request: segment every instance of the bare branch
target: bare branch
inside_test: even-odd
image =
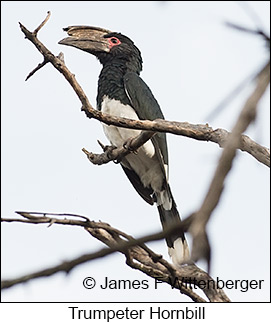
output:
[[[228,137],[223,150],[218,164],[208,191],[201,207],[195,215],[195,217],[189,229],[193,237],[192,261],[196,261],[201,258],[205,258],[210,266],[210,248],[206,231],[206,225],[213,211],[219,202],[224,186],[224,181],[232,166],[232,163],[236,153],[237,148],[240,147],[240,143],[242,139],[242,134],[247,128],[250,123],[255,119],[257,107],[259,101],[263,95],[270,82],[270,63],[269,61],[260,73],[259,73],[256,86],[253,92],[247,100],[231,133]]]
[[[38,224],[51,223],[53,218],[56,224],[68,225],[72,225],[86,227],[90,227],[94,229],[103,229],[107,231],[111,231],[111,227],[109,224],[102,222],[97,222],[89,220],[87,217],[80,215],[70,214],[45,213],[39,212],[32,212],[18,211],[16,212],[26,219],[10,218],[1,218],[1,222],[20,222],[32,224]],[[133,240],[132,245],[128,244],[127,247],[128,248],[135,245],[139,245],[146,242],[158,240],[162,239],[175,233],[179,231],[180,229],[186,232],[191,224],[193,219],[193,214],[192,214],[176,226],[174,223],[166,229],[153,234],[148,235],[141,238],[135,239],[127,234],[116,229],[112,230],[119,235],[123,237],[127,240]],[[61,219],[49,217],[50,214],[52,214],[55,216],[66,216],[79,217],[85,219],[85,221],[70,219]],[[119,250],[108,250],[109,254]],[[37,216],[32,214],[43,215],[44,216]],[[125,251],[125,248],[122,250]]]
[[[45,212],[28,212],[20,211],[16,211],[14,212],[30,220],[32,219],[36,219],[39,218],[35,215],[43,215],[42,219],[46,218],[47,215],[57,216],[64,217],[75,217],[83,219],[87,221],[90,221],[88,217],[81,215],[69,213],[55,213],[49,212],[51,213]]]
[[[34,30],[33,34],[36,35],[37,35],[37,34],[39,31],[46,23],[49,19],[51,15],[51,12],[49,11],[48,10],[47,15],[43,22]]]
[[[44,66],[50,61],[47,60],[45,58],[43,62],[38,64],[38,66],[31,71],[27,76],[25,80],[26,81],[32,76],[40,69]]]
[[[74,268],[80,264],[111,254],[118,251],[124,254],[126,258],[126,263],[131,267],[143,272],[154,279],[158,279],[170,285],[195,301],[200,302],[206,301],[200,297],[190,288],[191,284],[202,289],[210,301],[215,302],[228,302],[229,300],[222,290],[218,287],[213,279],[206,273],[195,265],[187,265],[179,268],[175,268],[159,255],[155,253],[143,243],[153,239],[154,235],[147,236],[139,239],[135,239],[131,236],[102,222],[87,221],[68,219],[60,219],[53,217],[48,217],[48,213],[41,213],[35,212],[31,213],[25,212],[18,212],[26,219],[2,219],[2,221],[13,222],[21,222],[39,224],[48,223],[83,226],[92,236],[106,244],[109,248],[104,248],[96,252],[83,255],[72,260],[63,262],[58,265],[14,279],[1,281],[1,288],[5,289],[20,283],[26,282],[35,278],[42,277],[46,277],[62,271],[68,273]],[[202,288],[202,281],[214,283],[211,285],[209,284]],[[43,214],[46,216],[37,216],[32,214]],[[160,233],[160,237],[164,235]]]
[[[125,156],[131,152],[123,147],[105,146],[100,143],[100,145],[104,151],[104,153],[98,154],[90,152],[84,148],[82,150],[86,155],[90,162],[96,165],[100,165],[105,164],[111,161],[119,161]],[[254,141],[249,137],[245,135],[241,135],[241,140],[239,144],[239,149],[250,154],[257,160],[266,166],[270,167],[270,150],[260,145]],[[206,131],[206,141],[210,141],[216,143],[223,148],[230,134],[229,132],[221,128],[214,130],[210,127],[206,125],[191,125],[189,126],[202,127],[208,128]],[[134,137],[130,144],[131,150],[136,150],[148,140],[151,133],[146,132],[142,132],[138,137]],[[197,135],[196,130],[193,134]]]
[[[122,146],[124,147],[105,146],[101,145],[104,151],[104,153],[100,154],[94,154],[89,152],[85,149],[83,147],[82,151],[86,154],[88,159],[94,164],[101,165],[107,163],[111,161],[115,161],[120,162],[123,157],[132,152],[136,153],[137,149],[149,140],[154,134],[154,132],[147,131],[142,131],[137,137],[130,139],[132,140],[128,143],[128,147]]]
[[[249,137],[246,135],[242,134],[241,137],[238,148],[242,151],[249,153],[251,155],[257,160],[263,164],[269,167],[270,167],[270,150],[267,148],[260,145],[254,141]],[[225,145],[229,137],[230,133],[227,131],[223,129],[216,129],[213,134],[212,137],[212,142],[217,142],[220,147],[225,147]]]
[[[226,24],[227,26],[235,29],[241,31],[253,34],[262,36],[266,41],[270,41],[270,37],[262,30],[258,29],[252,29],[238,25],[235,24],[230,22],[226,22]]]

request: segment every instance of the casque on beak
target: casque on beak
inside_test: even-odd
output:
[[[90,26],[70,26],[62,29],[67,32],[70,37],[65,38],[60,41],[59,40],[59,44],[75,47],[84,51],[94,54],[97,52],[108,52],[110,50],[107,39],[103,37],[110,32],[111,34],[111,31],[102,28]]]

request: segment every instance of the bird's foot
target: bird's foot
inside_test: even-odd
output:
[[[133,148],[132,147],[132,142],[134,138],[130,138],[126,140],[123,145],[123,148],[129,150],[129,151],[135,153],[133,154],[137,154],[137,150]]]
[[[111,158],[113,154],[113,151],[118,147],[111,145],[107,145],[103,147],[104,152],[106,153],[109,158]]]
[[[104,150],[109,158],[113,160],[112,161],[116,164],[119,164],[121,161],[122,160],[117,158],[115,159],[114,160],[115,156],[116,155],[112,152],[118,147],[111,145],[113,146],[106,146],[105,145]]]

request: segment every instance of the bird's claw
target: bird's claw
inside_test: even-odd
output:
[[[112,146],[106,145],[108,146],[103,146],[104,153],[105,151],[107,155],[110,158],[112,158],[112,154],[113,150],[117,148],[116,146],[110,145]],[[119,159],[114,159],[112,160],[115,164],[119,164],[121,160]]]
[[[139,153],[136,151],[138,150],[136,150],[131,147],[132,143],[132,142],[134,138],[130,138],[126,140],[123,145],[123,148],[128,150],[129,151],[134,153],[135,154]]]

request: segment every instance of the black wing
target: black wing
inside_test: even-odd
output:
[[[131,103],[131,105],[135,110],[140,120],[147,120],[164,119],[162,112],[158,103],[154,97],[151,91],[144,81],[135,73],[131,72],[125,74],[124,81],[125,89]],[[167,183],[167,181],[164,164],[168,165],[168,154],[166,138],[166,133],[157,133],[151,139],[153,144],[155,148],[156,154],[160,163],[162,172],[165,177],[165,186]],[[132,170],[122,165],[124,171],[132,184],[136,190],[143,199],[150,204],[154,203],[155,199],[152,188],[148,188],[144,187],[141,181],[136,173]]]
[[[157,101],[153,95],[150,89],[147,85],[139,76],[139,75],[133,72],[127,72],[124,77],[124,83],[125,89],[131,103],[137,114],[141,120],[147,120],[164,119],[163,114]],[[162,158],[161,162],[164,164],[168,164],[168,152],[166,138],[166,133],[157,133],[152,139],[155,148],[159,150],[159,155],[160,153]]]

